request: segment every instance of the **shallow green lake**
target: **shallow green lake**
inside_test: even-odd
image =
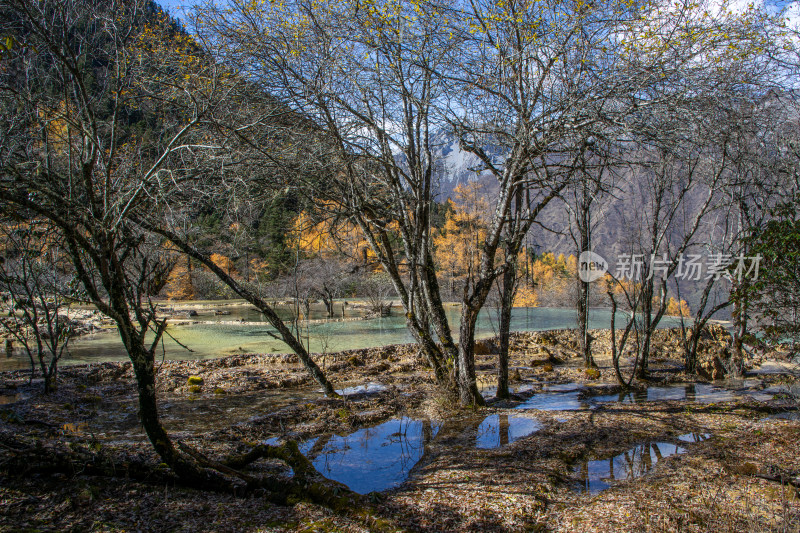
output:
[[[158,354],[168,359],[209,359],[237,353],[282,353],[290,351],[284,343],[269,336],[275,330],[267,325],[251,323],[261,320],[259,313],[249,306],[223,308],[232,314],[216,316],[213,309],[201,310],[198,316],[191,319],[198,323],[183,325],[169,325]],[[315,320],[301,328],[303,339],[313,353],[329,352],[413,342],[399,308],[394,316],[364,320],[328,321]],[[116,330],[111,330],[74,339],[70,345],[70,354],[62,360],[62,364],[128,360]],[[537,307],[533,308],[514,308],[512,315],[511,331],[536,331],[576,327],[576,313],[574,309]],[[498,319],[496,309],[486,309],[479,315],[477,338],[484,338],[496,335]],[[29,366],[27,358],[20,350],[16,350],[13,357],[0,359],[0,370],[23,369]],[[606,328],[610,326],[611,313],[607,310],[591,310],[589,324],[590,328]],[[448,318],[456,336],[460,309],[454,305],[447,307]],[[359,310],[347,309],[346,318],[361,316]],[[665,318],[661,326],[675,326],[678,320]],[[188,347],[191,351],[180,346],[171,337]],[[320,315],[312,310],[312,319]],[[620,314],[618,324],[624,319]]]

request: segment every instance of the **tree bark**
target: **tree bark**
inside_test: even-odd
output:
[[[653,290],[651,281],[648,281],[644,283],[642,298],[642,318],[644,322],[642,328],[642,341],[639,348],[639,363],[635,373],[637,378],[645,380],[648,376],[649,355],[650,349],[652,330],[652,300]]]
[[[198,482],[202,487],[207,487],[212,477],[205,475],[200,467],[185,459],[174,446],[172,441],[160,422],[157,403],[155,380],[154,359],[151,354],[147,353],[145,348],[134,341],[127,347],[133,366],[134,373],[136,378],[139,408],[139,419],[155,451],[168,466],[184,481],[193,483]]]
[[[460,335],[458,349],[457,383],[458,387],[459,400],[462,406],[476,405],[481,406],[486,404],[477,387],[474,359],[474,345],[475,327],[478,315],[478,311],[464,302],[460,325]]]
[[[731,371],[734,377],[740,377],[743,375],[744,363],[744,338],[747,332],[748,322],[748,310],[746,290],[741,290],[742,297],[734,299],[734,305],[732,315],[734,325],[732,338]],[[744,280],[740,283],[747,283]]]
[[[499,350],[497,364],[497,386],[496,397],[499,399],[506,399],[510,397],[508,364],[509,360],[510,328],[511,316],[514,294],[516,290],[516,254],[509,258],[509,265],[502,277],[502,287],[501,304],[499,326]]]

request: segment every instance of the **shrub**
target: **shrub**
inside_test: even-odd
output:
[[[595,368],[589,368],[585,370],[585,375],[587,379],[595,380],[600,378],[601,374],[599,370]]]

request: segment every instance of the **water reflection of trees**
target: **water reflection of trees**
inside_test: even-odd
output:
[[[329,435],[318,440],[307,454],[319,470],[327,474],[347,476],[354,476],[368,472],[375,478],[383,478],[388,486],[395,482],[403,479],[424,454],[426,446],[436,437],[439,427],[429,420],[419,420],[403,418],[389,421],[371,428],[365,428],[345,436]],[[346,483],[346,479],[339,479]]]
[[[505,414],[499,414],[497,415],[490,415],[483,420],[475,433],[475,439],[473,446],[478,448],[485,447],[494,447],[493,437],[497,434],[497,441],[499,446],[507,445],[511,442],[510,435],[510,422],[509,415]]]
[[[652,470],[657,463],[666,457],[683,452],[680,446],[668,443],[658,442],[652,442],[638,445],[621,454],[598,460],[584,460],[577,466],[576,471],[581,482],[581,491],[588,492],[594,492],[608,488],[614,481],[630,481],[643,476]]]

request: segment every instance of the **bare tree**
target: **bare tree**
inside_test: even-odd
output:
[[[298,357],[313,379],[319,383],[328,396],[336,396],[335,390],[302,341],[297,328],[293,331],[278,315],[263,295],[263,289],[257,279],[251,282],[240,279],[213,261],[214,248],[201,242],[201,229],[191,223],[200,200],[215,204],[223,212],[238,213],[245,201],[260,206],[268,205],[285,185],[286,176],[302,180],[305,157],[298,155],[306,152],[297,139],[308,140],[319,133],[294,113],[232,72],[226,70],[225,106],[216,107],[205,118],[204,135],[213,135],[217,143],[211,153],[204,153],[202,161],[196,161],[192,174],[175,183],[163,184],[151,194],[159,199],[158,207],[145,215],[131,217],[139,227],[165,238],[171,246],[205,267],[234,293],[255,306],[275,329],[274,337],[284,342]],[[239,231],[238,240],[243,244],[250,238],[244,228]],[[231,209],[224,209],[227,203],[237,204]]]
[[[343,294],[355,281],[355,270],[352,264],[340,258],[332,257],[317,257],[307,261],[303,268],[308,272],[308,276],[313,280],[312,294],[316,295],[323,301],[328,318],[333,318],[335,314],[334,305],[335,299],[340,298]]]
[[[384,273],[374,273],[367,276],[360,285],[361,290],[366,298],[368,307],[371,313],[379,317],[389,315],[391,311],[391,303],[390,299],[393,294],[393,287],[390,278]]]
[[[48,393],[55,389],[58,363],[67,351],[69,342],[74,333],[74,327],[67,314],[69,304],[76,295],[70,287],[73,278],[65,268],[65,255],[56,241],[57,235],[47,223],[35,220],[24,222],[6,220],[0,233],[4,247],[0,263],[0,285],[10,296],[11,306],[8,317],[0,318],[0,323],[17,341],[28,355],[31,366],[31,380],[34,375],[34,369],[38,365],[44,381],[44,392]]]
[[[754,259],[750,254],[748,238],[751,232],[763,226],[769,218],[769,212],[780,196],[780,190],[785,190],[781,167],[784,162],[779,155],[781,141],[785,136],[787,110],[775,96],[754,94],[750,98],[730,102],[718,116],[720,123],[729,124],[724,139],[729,160],[715,211],[704,224],[701,230],[705,236],[703,244],[697,248],[708,256],[728,258],[724,276],[710,276],[702,282],[699,297],[693,303],[696,308],[691,326],[683,325],[686,369],[691,372],[695,371],[700,332],[717,313],[733,305],[734,322],[731,370],[734,374],[742,372],[744,338],[747,332],[749,304],[746,298],[739,300],[731,295],[745,293],[755,273]],[[676,285],[679,291],[682,285],[679,281]]]
[[[769,41],[768,30],[775,21],[762,12],[751,10],[739,13],[713,6],[699,11],[694,6],[653,4],[651,15],[631,26],[638,29],[633,40],[641,39],[653,47],[633,52],[627,47],[624,75],[639,78],[643,84],[642,90],[624,97],[640,99],[634,112],[626,116],[618,138],[637,178],[629,174],[627,194],[643,199],[644,212],[624,216],[624,223],[630,225],[626,270],[637,270],[634,281],[625,291],[632,314],[623,338],[633,329],[637,334],[638,375],[646,377],[652,332],[666,311],[667,279],[684,268],[682,256],[693,245],[699,230],[718,206],[731,160],[731,140],[719,125],[726,123],[726,109],[733,109],[760,91],[770,72],[770,64],[764,52]],[[699,39],[697,35],[723,35],[723,40]],[[658,81],[652,84],[653,73],[657,73]]]
[[[209,5],[200,12],[204,23],[198,29],[208,42],[223,43],[219,58],[242,69],[247,65],[249,77],[325,130],[325,138],[305,145],[316,150],[313,156],[333,169],[324,187],[294,176],[293,185],[328,201],[319,207],[334,208],[360,229],[377,259],[391,279],[404,308],[407,324],[433,368],[438,383],[452,389],[451,375],[457,352],[442,305],[431,250],[431,212],[434,162],[431,153],[430,130],[433,119],[430,110],[441,91],[431,73],[444,61],[452,61],[456,43],[440,48],[444,19],[434,16],[441,11],[434,6],[425,6],[427,13],[411,22],[413,6],[384,4],[360,8],[357,2],[333,3],[298,1],[276,6],[233,5],[230,12]]]
[[[615,163],[619,163],[620,155],[615,152],[613,143],[599,141],[596,136],[589,135],[581,148],[574,175],[563,197],[569,217],[569,235],[578,254],[578,266],[575,280],[577,291],[575,302],[577,317],[576,341],[587,368],[595,366],[591,350],[592,337],[589,332],[589,317],[590,307],[597,304],[597,298],[593,297],[592,280],[588,278],[594,257],[590,255],[593,250],[593,239],[596,228],[605,221],[605,217],[610,201],[616,198],[615,194],[618,180]]]
[[[160,198],[165,184],[178,183],[202,170],[202,156],[220,149],[200,127],[216,106],[225,101],[223,77],[214,64],[196,53],[197,48],[188,36],[178,33],[153,3],[143,1],[107,2],[102,4],[81,0],[37,2],[26,0],[3,0],[0,7],[15,42],[0,72],[1,123],[4,134],[0,140],[0,190],[5,201],[34,217],[46,219],[56,231],[89,302],[114,321],[132,364],[137,386],[140,421],[155,451],[182,481],[204,489],[233,490],[238,487],[266,489],[273,499],[284,501],[288,494],[299,491],[306,473],[313,473],[313,468],[293,447],[260,447],[224,466],[171,439],[160,422],[156,395],[155,352],[166,327],[166,320],[158,317],[149,296],[153,279],[163,278],[168,263],[163,256],[175,251],[162,249],[163,239],[146,234],[135,221],[159,210],[153,200]],[[254,478],[233,469],[264,456],[281,456],[301,474],[297,479]],[[137,116],[155,120],[149,131],[146,123],[134,128]]]
[[[164,163],[182,144],[201,111],[188,105],[189,120],[175,124],[165,124],[164,136],[155,155],[123,126],[121,118],[152,98],[170,98],[172,86],[156,93],[148,82],[153,79],[139,69],[140,63],[131,61],[137,51],[145,54],[153,43],[137,42],[144,25],[145,3],[112,4],[106,10],[94,11],[84,2],[42,3],[17,0],[3,3],[3,9],[14,20],[18,47],[13,50],[15,69],[5,69],[1,88],[5,106],[17,105],[17,113],[5,119],[5,143],[2,154],[2,188],[5,199],[49,221],[59,233],[74,270],[90,301],[102,312],[114,320],[133,365],[137,383],[141,422],[154,448],[179,476],[204,482],[209,479],[192,460],[178,451],[159,421],[155,388],[154,353],[165,327],[165,321],[156,318],[154,307],[148,303],[146,285],[162,265],[147,239],[128,222],[127,215],[141,207],[152,184],[160,179]],[[96,18],[94,28],[87,27],[89,12]]]

